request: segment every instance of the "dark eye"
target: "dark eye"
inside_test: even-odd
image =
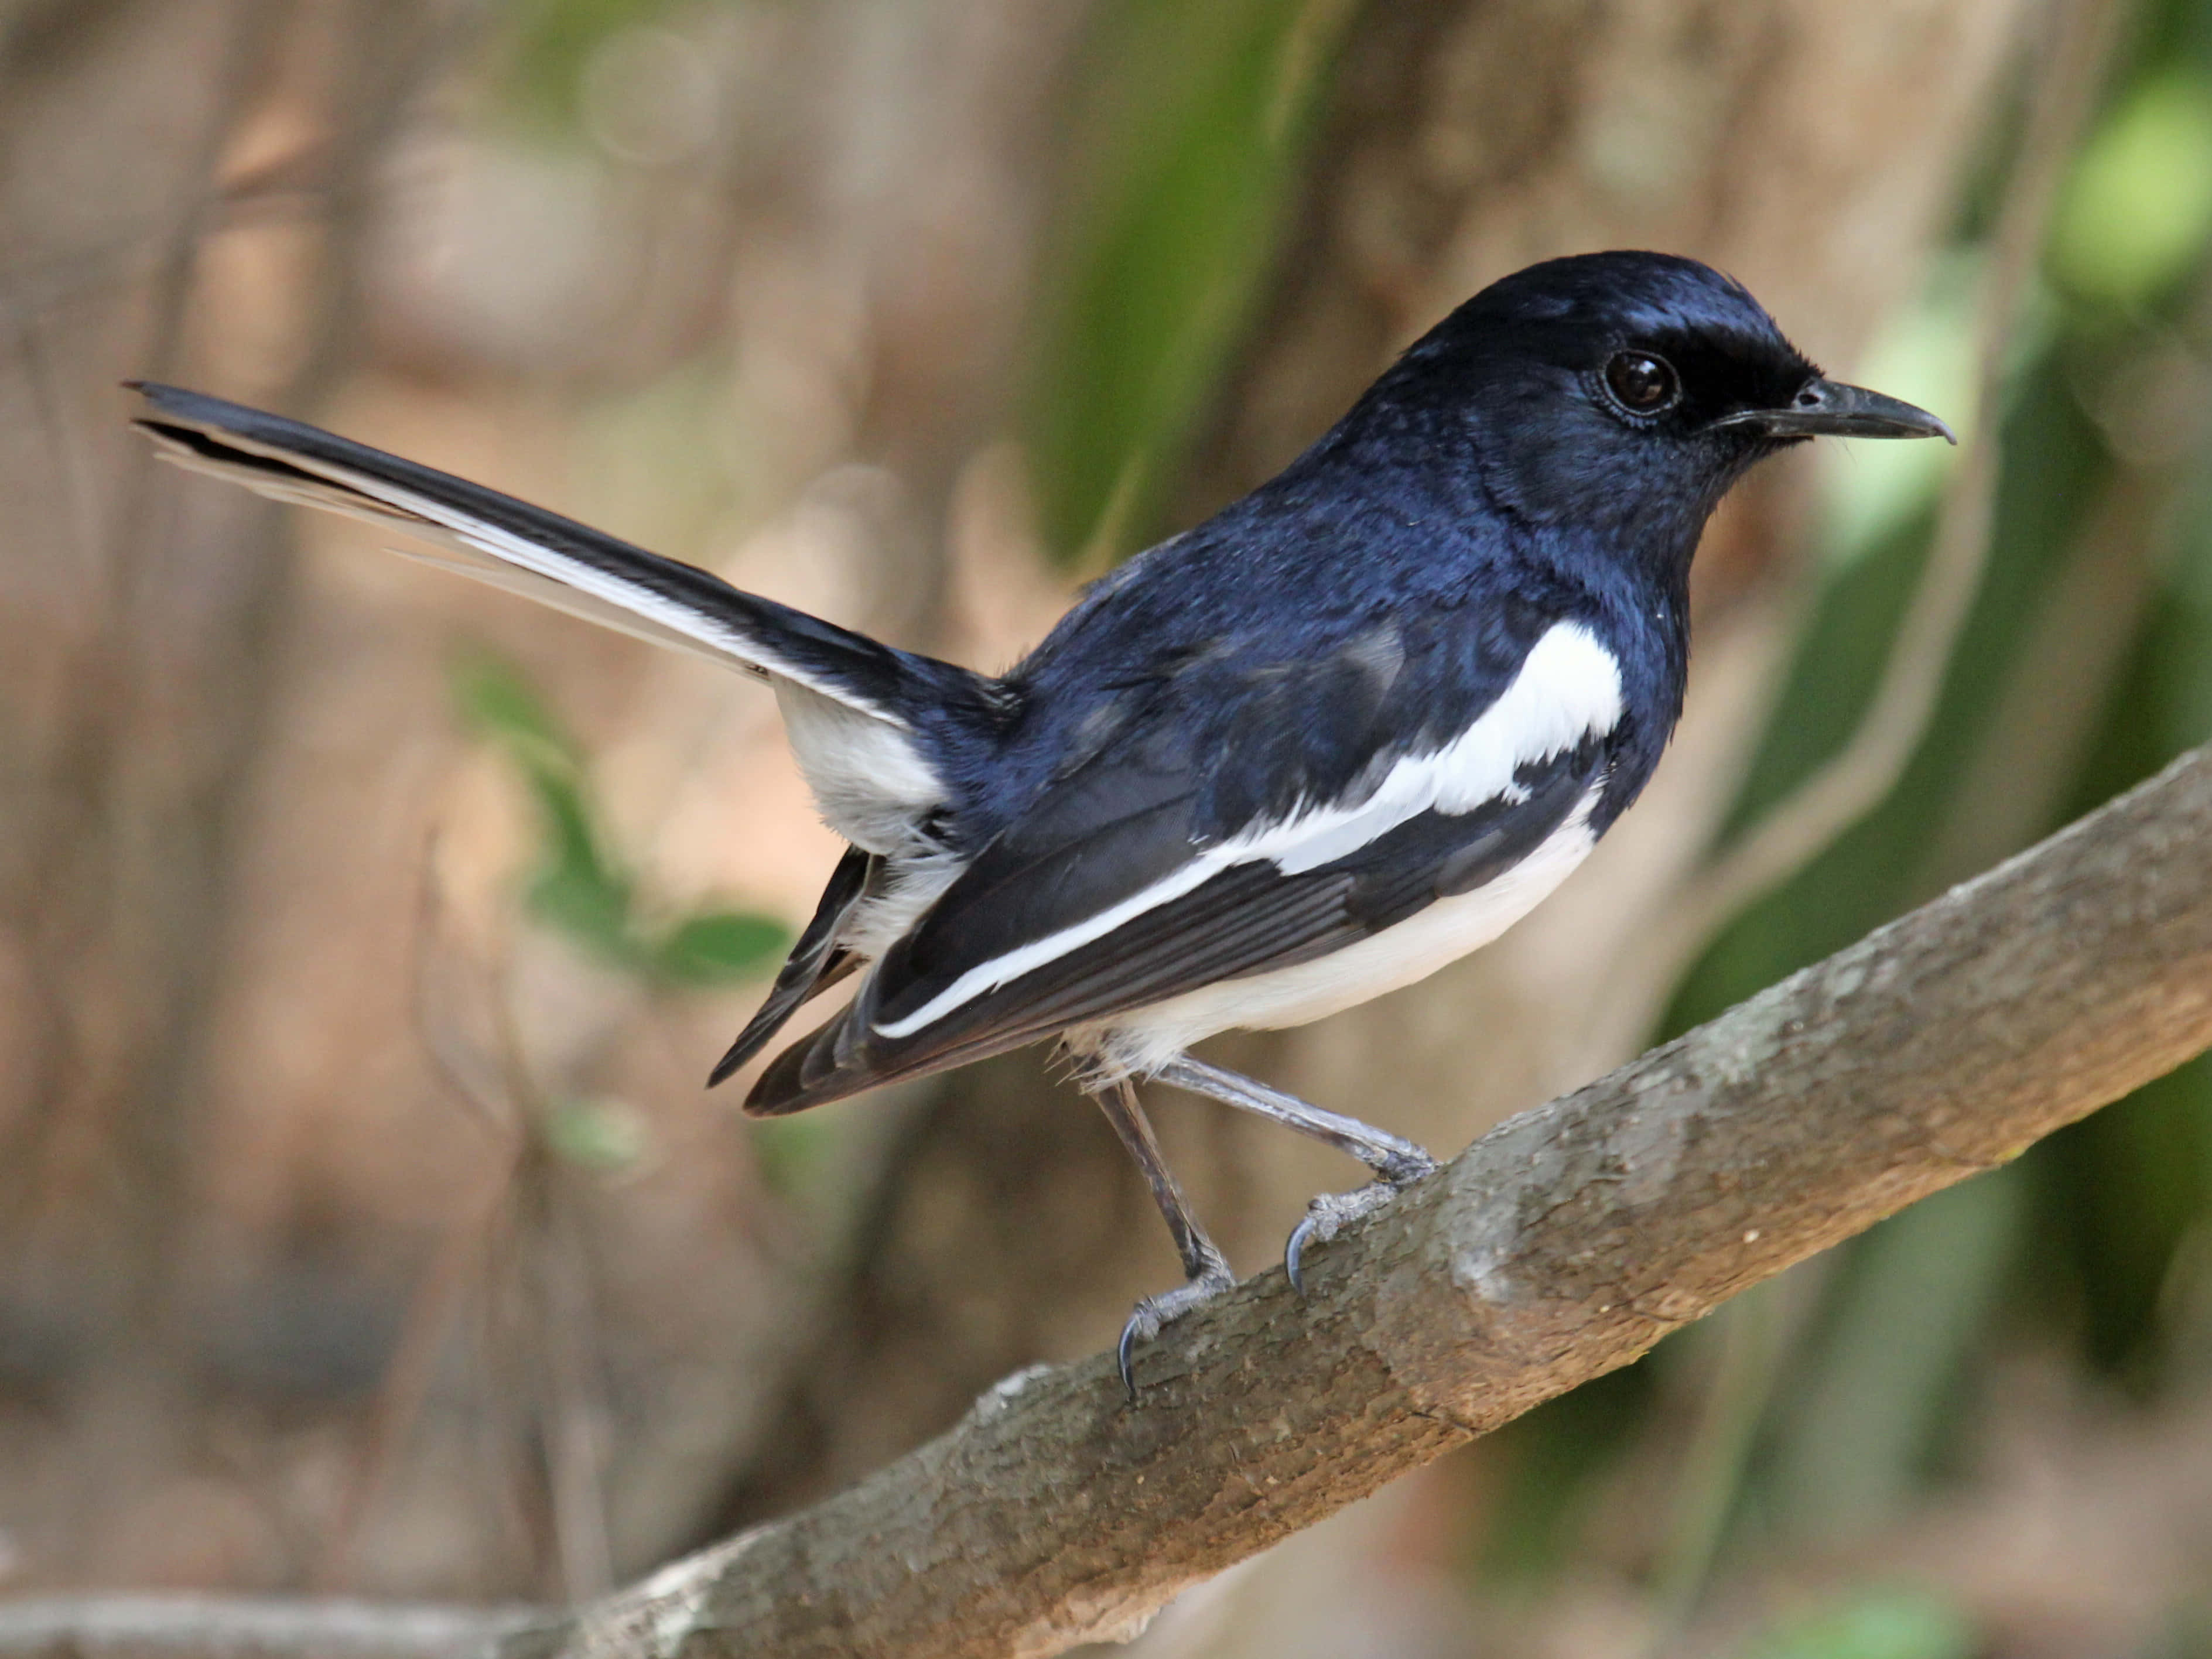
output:
[[[1624,410],[1639,416],[1656,415],[1678,400],[1680,390],[1678,374],[1666,361],[1647,352],[1628,350],[1617,353],[1606,366],[1604,379],[1608,392]]]

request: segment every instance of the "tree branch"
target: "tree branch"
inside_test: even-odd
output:
[[[1140,1352],[1139,1403],[1126,1402],[1108,1357],[1007,1378],[950,1432],[830,1501],[713,1547],[557,1627],[510,1638],[506,1656],[1042,1656],[1133,1632],[1172,1595],[1565,1389],[1627,1362],[1730,1295],[2027,1146],[2212,1045],[2212,750],[2204,749],[2050,841],[1575,1094],[1510,1120],[1360,1231],[1313,1256],[1303,1303],[1270,1271]]]
[[[2212,755],[2209,747],[2033,849],[1577,1092],[1508,1121],[1363,1228],[1310,1256],[1304,1302],[1273,1270],[1140,1352],[1140,1401],[1127,1403],[1108,1356],[1008,1377],[947,1434],[823,1504],[736,1536],[566,1620],[454,1633],[453,1652],[493,1645],[502,1659],[1040,1657],[1133,1632],[1171,1596],[1550,1397],[1628,1361],[1729,1296],[2024,1147],[2212,1046]],[[0,1653],[27,1651],[0,1623]]]

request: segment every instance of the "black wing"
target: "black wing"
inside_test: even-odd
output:
[[[1227,792],[1254,799],[1267,793],[1246,774],[1300,769],[1316,779],[1345,769],[1313,754],[1316,724],[1231,717],[1232,730],[1169,718],[1146,721],[1058,785],[974,861],[915,929],[885,952],[847,1011],[776,1060],[746,1102],[752,1113],[788,1113],[890,1080],[963,1063],[1224,980],[1310,961],[1389,927],[1442,897],[1476,889],[1518,861],[1563,824],[1604,770],[1603,732],[1521,766],[1510,789],[1467,811],[1421,811],[1320,860],[1262,854],[1231,860],[1213,805]],[[1335,745],[1358,727],[1351,751],[1388,761],[1387,732],[1407,728],[1433,701],[1416,676],[1400,675],[1363,701],[1344,684],[1326,726]],[[1267,702],[1230,697],[1205,706],[1249,713]],[[1326,682],[1325,664],[1307,671]]]
[[[944,975],[915,971],[908,947],[948,944],[961,928],[923,929],[893,948],[851,1007],[780,1056],[758,1083],[745,1109],[764,1115],[792,1112],[878,1085],[960,1065],[1231,978],[1288,967],[1330,953],[1402,921],[1438,899],[1479,888],[1527,855],[1564,823],[1603,770],[1595,740],[1519,771],[1522,799],[1496,800],[1467,814],[1421,813],[1355,853],[1312,870],[1287,875],[1265,858],[1234,866],[1100,937],[968,1000],[913,1031],[902,1030],[901,1011],[910,1016]],[[1095,843],[1073,851],[1064,865],[1036,874],[1044,884],[1113,850]],[[1143,838],[1146,826],[1130,825],[1124,833]]]
[[[783,963],[766,1000],[710,1073],[708,1087],[719,1085],[765,1047],[804,1003],[842,979],[858,965],[858,960],[838,945],[842,927],[883,864],[881,857],[849,847],[832,873],[810,921]]]

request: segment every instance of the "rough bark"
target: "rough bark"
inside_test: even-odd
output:
[[[1041,1656],[1134,1631],[1170,1597],[1559,1392],[1626,1363],[1727,1297],[1942,1188],[2014,1158],[2029,1145],[2212,1045],[2212,750],[2202,750],[2056,837],[1580,1091],[1510,1120],[1362,1230],[1314,1258],[1304,1301],[1270,1271],[1140,1353],[1137,1404],[1122,1397],[1109,1357],[1016,1374],[981,1398],[955,1430],[830,1502],[710,1548],[563,1626],[511,1639],[507,1659],[573,1656]]]

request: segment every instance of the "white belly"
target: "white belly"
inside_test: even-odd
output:
[[[1553,834],[1522,860],[1481,888],[1438,901],[1393,927],[1322,957],[1294,966],[1222,981],[1117,1018],[1099,1030],[1109,1062],[1139,1073],[1153,1068],[1208,1036],[1230,1029],[1276,1029],[1304,1024],[1418,981],[1497,938],[1553,892],[1587,856],[1595,842],[1586,821],[1596,797],[1595,789]]]

